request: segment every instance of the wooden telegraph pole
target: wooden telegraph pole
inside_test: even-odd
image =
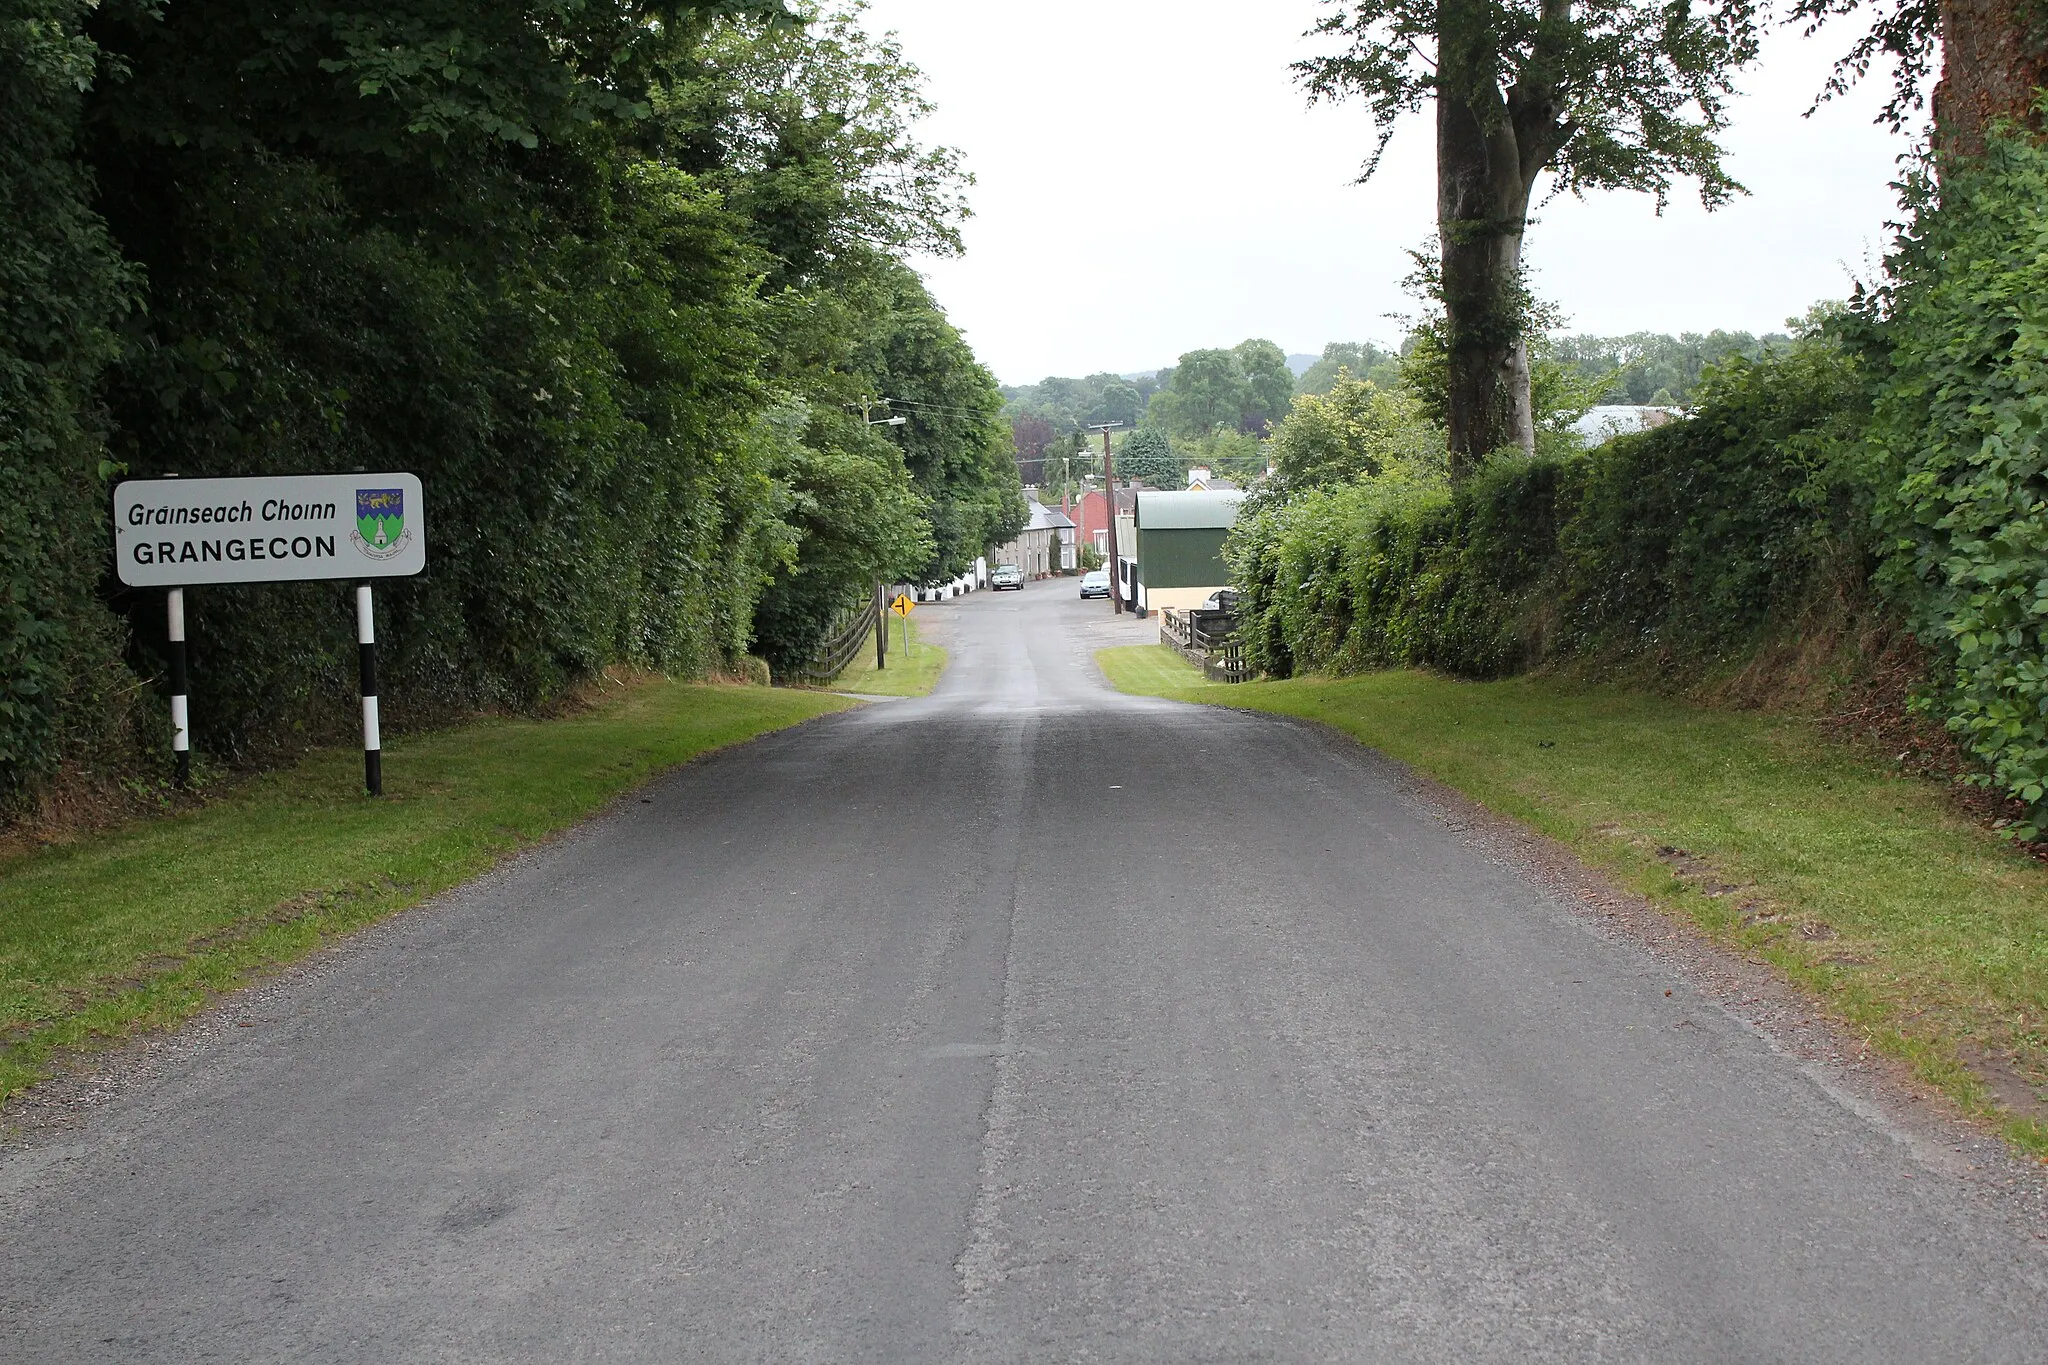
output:
[[[887,636],[885,607],[881,580],[876,578],[874,593],[874,612],[877,671],[886,670]],[[863,401],[863,420],[867,426],[901,427],[906,424],[907,418],[898,414],[880,419],[871,418],[871,410],[875,400],[871,398]]]
[[[1123,613],[1123,603],[1116,521],[1116,503],[1111,450],[1110,433],[1125,424],[1118,422],[1091,425],[1088,430],[1101,432],[1103,445],[1108,551],[1109,565],[1112,583],[1111,597],[1114,615]]]

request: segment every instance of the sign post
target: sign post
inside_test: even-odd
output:
[[[908,618],[915,605],[911,598],[906,594],[899,593],[888,608],[903,622],[904,653],[907,659],[910,653],[910,638],[908,634]]]
[[[173,730],[172,739],[175,767],[175,784],[180,788],[186,787],[190,780],[188,669],[183,588],[172,588],[167,593],[167,629],[171,690],[170,705]]]
[[[365,784],[369,796],[382,796],[381,744],[373,602],[371,584],[363,583],[356,587],[356,607],[362,713]]]
[[[189,712],[183,589],[195,585],[415,576],[425,568],[426,532],[423,486],[416,474],[389,473],[241,478],[126,480],[114,488],[116,576],[129,587],[166,588],[172,693],[173,745],[180,785],[189,779]],[[366,791],[381,796],[381,759],[373,603],[370,584],[358,581],[356,596]]]

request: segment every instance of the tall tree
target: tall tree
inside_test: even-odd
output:
[[[1245,392],[1239,417],[1239,427],[1249,435],[1261,436],[1287,413],[1294,392],[1294,376],[1280,347],[1268,339],[1247,339],[1232,350],[1244,377]]]
[[[0,3],[0,204],[0,497],[0,819],[16,791],[53,773],[65,751],[114,729],[126,683],[119,665],[120,642],[96,597],[107,549],[101,414],[91,396],[101,368],[120,351],[117,329],[133,283],[90,205],[92,184],[72,156],[81,94],[94,80],[97,53],[75,31],[88,6],[72,0]]]
[[[1040,468],[1042,457],[1055,438],[1056,433],[1052,424],[1043,418],[1027,413],[1013,413],[1010,418],[1013,447],[1020,468],[1035,476]]]
[[[1647,0],[1327,0],[1337,12],[1320,19],[1313,32],[1345,41],[1343,51],[1298,62],[1294,69],[1313,100],[1361,97],[1369,104],[1379,140],[1359,179],[1371,177],[1399,118],[1434,100],[1450,451],[1454,476],[1468,471],[1493,450],[1535,448],[1521,248],[1532,194],[1546,171],[1560,192],[1626,188],[1651,193],[1663,207],[1676,176],[1697,179],[1703,203],[1713,208],[1741,190],[1721,167],[1720,131],[1734,72],[1757,53],[1758,0],[1702,0],[1694,5]]]
[[[122,666],[122,652],[146,668],[164,620],[160,601],[118,594],[103,611],[105,477],[122,465],[138,476],[410,467],[435,490],[436,571],[379,593],[389,713],[396,724],[477,705],[529,704],[618,659],[685,672],[727,665],[753,641],[798,661],[839,602],[880,575],[916,575],[970,556],[1024,514],[992,383],[899,261],[905,252],[951,249],[964,185],[951,153],[917,143],[918,78],[892,44],[808,0],[342,0],[336,5],[228,0],[0,0],[0,375],[0,582],[0,807],[61,767],[126,711],[140,737],[164,715]],[[337,591],[329,584],[283,584],[196,595],[188,607],[200,741],[218,754],[296,741],[348,684],[352,643],[305,631]],[[860,404],[887,395],[917,402],[905,427],[868,427]]]
[[[1154,420],[1177,436],[1193,439],[1206,434],[1220,424],[1235,425],[1247,408],[1251,395],[1242,366],[1233,351],[1210,348],[1192,351],[1180,357],[1167,388],[1154,395],[1151,406]]]
[[[1089,376],[1089,382],[1100,382],[1098,393],[1087,414],[1088,423],[1121,423],[1129,427],[1135,423],[1144,405],[1144,399],[1134,385],[1116,375],[1101,374]]]
[[[1184,478],[1185,461],[1175,453],[1167,435],[1154,426],[1143,426],[1130,433],[1114,457],[1114,470],[1119,477],[1136,480],[1159,488],[1172,489],[1180,487]]]

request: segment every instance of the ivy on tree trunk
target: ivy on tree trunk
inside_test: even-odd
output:
[[[1498,78],[1499,42],[1487,23],[1491,6],[1484,0],[1447,0],[1438,58],[1437,138],[1441,300],[1444,305],[1449,441],[1452,474],[1459,477],[1490,452],[1511,447],[1533,454],[1534,436],[1520,258],[1532,182],[1548,127],[1530,128],[1511,106],[1519,90],[1502,97]]]

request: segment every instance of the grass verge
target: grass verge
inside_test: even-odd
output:
[[[925,641],[914,610],[908,621],[911,649],[907,656],[903,646],[904,624],[892,615],[888,618],[889,632],[887,666],[880,670],[875,667],[873,631],[862,649],[832,685],[837,690],[870,695],[905,697],[930,695],[946,665],[949,654],[943,648]]]
[[[58,1054],[178,1022],[215,995],[473,876],[511,852],[575,823],[621,792],[691,757],[852,704],[830,694],[649,679],[624,684],[584,712],[552,720],[492,719],[393,741],[385,751],[385,798],[362,796],[360,751],[315,751],[293,767],[256,778],[201,808],[0,861],[0,1100],[49,1073]]]
[[[1128,692],[1268,711],[1321,721],[1564,843],[1583,859],[1817,994],[1844,1020],[2038,1158],[2048,1154],[2048,872],[1958,812],[1941,784],[1901,774],[1879,757],[1828,740],[1800,716],[1709,709],[1641,693],[1575,686],[1539,677],[1473,684],[1407,671],[1232,685],[1210,683],[1163,645],[1106,650],[1096,656],[1110,682]]]

